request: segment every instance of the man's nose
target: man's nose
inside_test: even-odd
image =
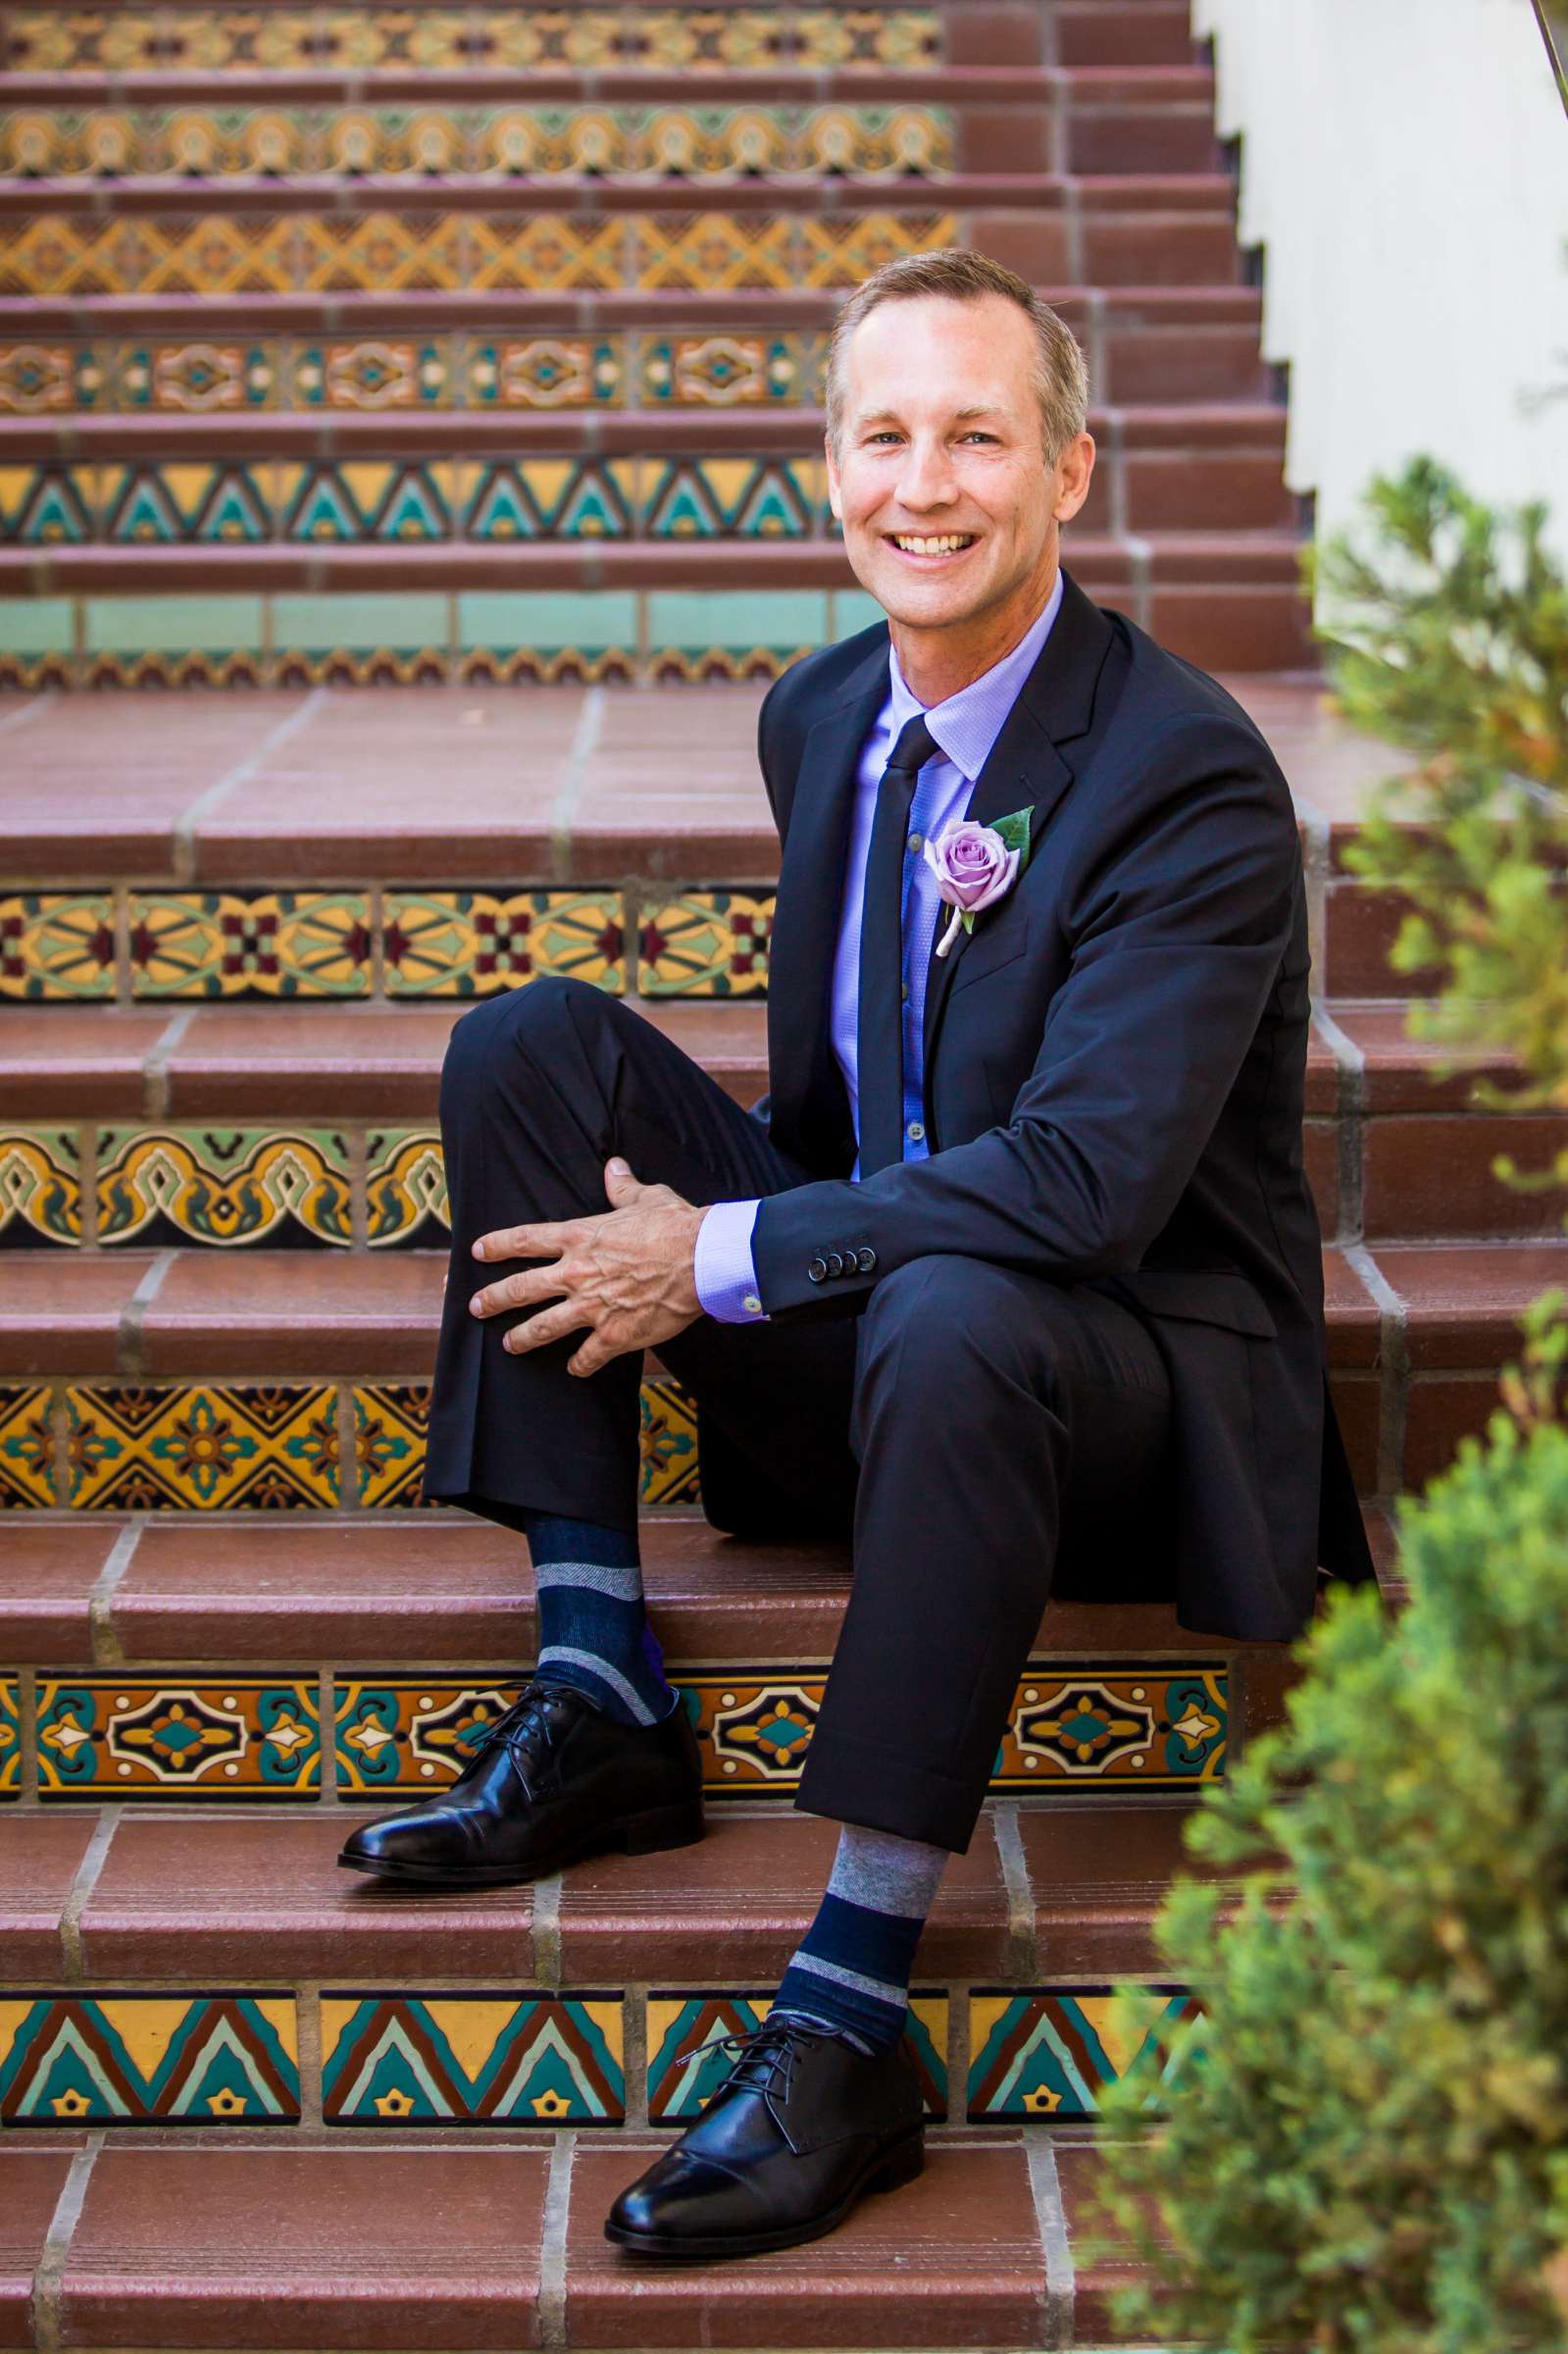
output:
[[[950,453],[940,441],[915,441],[909,444],[898,478],[898,496],[904,507],[926,509],[952,503],[958,492]]]

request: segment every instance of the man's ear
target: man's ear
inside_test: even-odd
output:
[[[832,439],[825,435],[825,453],[831,512],[835,520],[841,521],[841,508],[836,462]]]

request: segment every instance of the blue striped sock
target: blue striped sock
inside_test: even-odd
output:
[[[637,1533],[529,1510],[524,1514],[534,1573],[538,1637],[537,1677],[583,1692],[606,1714],[624,1723],[649,1724],[668,1716],[680,1703],[665,1675],[662,1651],[648,1624],[644,1609]]]
[[[949,1853],[945,1849],[847,1824],[841,1833],[833,1872],[813,1923],[782,1979],[772,2010],[819,2020],[867,2052],[892,2046],[904,2030],[910,1974],[919,1939]]]

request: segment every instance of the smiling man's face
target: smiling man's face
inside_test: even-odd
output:
[[[1087,493],[1095,447],[1087,433],[1075,437],[1053,466],[1047,461],[1035,381],[1036,337],[1029,317],[1004,295],[987,293],[970,300],[926,295],[885,301],[856,328],[845,352],[843,411],[838,447],[827,449],[831,495],[855,576],[887,612],[900,662],[913,691],[929,703],[943,697],[1001,658],[1024,634],[1050,594],[1058,568],[1059,525],[1077,513]]]

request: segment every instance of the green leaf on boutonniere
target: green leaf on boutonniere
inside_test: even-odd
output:
[[[1030,827],[1034,803],[1019,810],[988,822],[992,830],[999,835],[1007,850],[1017,849],[1027,854],[1029,846]]]

